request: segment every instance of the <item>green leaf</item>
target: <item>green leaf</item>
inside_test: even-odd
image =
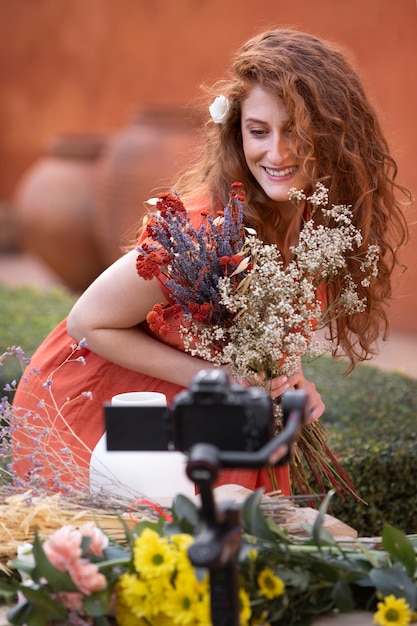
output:
[[[195,503],[185,496],[179,493],[174,499],[172,507],[173,518],[180,528],[182,532],[192,533],[198,524],[199,520],[199,513]]]
[[[342,612],[346,612],[351,611],[355,608],[355,604],[350,586],[346,580],[342,575],[335,584],[332,589],[331,596],[334,601],[337,608]]]
[[[33,553],[36,564],[35,573],[36,571],[36,578],[44,577],[55,591],[75,592],[79,590],[72,580],[69,575],[55,567],[46,556],[38,536],[35,534],[33,545]]]
[[[414,611],[417,606],[417,588],[415,584],[403,571],[392,568],[374,568],[370,571],[369,576],[378,591],[384,596],[392,594],[398,598],[404,598]]]
[[[124,530],[127,543],[131,546],[134,544],[135,537],[134,536],[129,525],[127,524],[126,520],[119,516],[117,516]]]
[[[63,619],[67,613],[67,609],[61,604],[51,598],[48,594],[41,590],[34,589],[30,587],[22,586],[21,590],[23,594],[33,607],[35,607],[41,611],[41,613],[49,619]]]
[[[336,490],[332,489],[327,494],[323,502],[320,507],[318,514],[313,525],[312,532],[312,536],[315,543],[319,549],[320,549],[323,544],[332,545],[337,545],[335,540],[331,534],[324,530],[323,526],[325,517],[331,497],[334,495],[335,491]]]
[[[268,523],[260,507],[263,491],[261,490],[256,490],[243,502],[242,513],[244,531],[258,538],[274,542],[275,536]]]
[[[311,568],[313,571],[319,573],[322,578],[329,582],[336,584],[340,577],[340,568],[337,563],[333,562],[329,562],[325,560],[317,560],[312,563]]]
[[[133,532],[136,536],[141,534],[145,528],[149,528],[153,530],[157,533],[162,536],[164,532],[164,526],[165,522],[162,516],[157,522],[151,521],[142,521],[135,525]]]
[[[84,598],[84,608],[87,614],[96,618],[108,614],[110,610],[111,602],[111,588],[107,588],[99,592],[94,593]]]
[[[0,581],[0,591],[3,591],[7,593],[16,593],[16,592],[19,587],[19,583],[15,580],[10,579],[10,581],[6,580],[7,581]]]
[[[403,564],[409,576],[413,577],[415,573],[417,564],[415,551],[413,545],[404,533],[398,529],[388,524],[384,524],[382,538],[382,543],[384,548],[391,556],[395,560],[397,560]]]
[[[22,626],[27,623],[27,619],[32,611],[32,608],[29,602],[25,601],[26,602],[20,603],[11,609],[7,614],[7,618],[10,623],[17,626]]]
[[[50,622],[42,612],[38,609],[32,606],[24,626],[49,626]]]
[[[309,587],[311,580],[310,572],[308,570],[297,568],[288,568],[280,566],[278,569],[277,567],[274,573],[284,580],[287,587],[290,586],[298,590],[302,591],[306,591]]]
[[[11,604],[15,601],[16,595],[16,590],[5,590],[0,588],[0,606],[3,604]]]
[[[109,564],[122,563],[126,562],[130,560],[132,554],[130,550],[126,549],[116,546],[111,545],[103,550],[103,554],[106,560],[96,563],[100,569],[106,568]]]

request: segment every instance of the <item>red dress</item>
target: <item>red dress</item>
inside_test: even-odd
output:
[[[20,382],[13,403],[16,415],[12,428],[13,448],[13,468],[17,475],[16,483],[28,486],[28,475],[51,489],[65,489],[66,484],[80,489],[88,489],[90,459],[92,451],[104,432],[103,405],[116,394],[131,391],[156,391],[165,393],[169,405],[182,387],[172,383],[123,368],[101,357],[84,347],[73,350],[74,342],[67,333],[65,319],[49,335],[37,349]],[[264,487],[266,492],[275,490],[270,478],[271,470],[222,469],[217,485],[234,483],[252,489]],[[290,495],[290,487],[288,466],[272,469],[276,483],[283,494]],[[164,337],[153,335],[145,321],[140,327],[154,338],[182,350],[182,343],[177,329]],[[203,219],[200,214],[201,206],[188,210],[193,224],[197,229]],[[178,320],[174,321],[168,306],[165,315],[167,321],[178,327]]]

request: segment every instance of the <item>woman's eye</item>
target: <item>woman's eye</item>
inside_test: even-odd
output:
[[[266,132],[266,131],[262,129],[250,129],[249,132],[252,135],[257,136],[261,136],[267,133]]]

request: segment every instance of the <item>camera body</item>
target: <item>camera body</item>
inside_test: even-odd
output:
[[[171,407],[174,445],[177,450],[188,451],[194,444],[202,442],[212,444],[221,450],[253,452],[264,446],[273,436],[273,405],[271,397],[265,390],[257,387],[245,387],[230,380],[226,372],[219,369],[203,371],[196,375],[189,387],[176,396]]]
[[[266,390],[256,387],[245,387],[230,380],[226,372],[220,369],[203,370],[196,375],[188,388],[177,394],[169,407],[148,407],[132,406],[124,407],[105,405],[105,414],[108,450],[141,451],[175,450],[188,453],[194,445],[201,443],[211,444],[219,449],[234,452],[257,452],[273,437],[273,402]]]

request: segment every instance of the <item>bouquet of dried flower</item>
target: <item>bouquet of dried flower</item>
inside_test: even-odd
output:
[[[258,239],[254,230],[244,225],[244,190],[239,182],[232,186],[229,203],[215,219],[207,213],[200,228],[194,229],[180,197],[162,193],[156,201],[156,211],[150,214],[146,227],[146,234],[153,242],[146,241],[138,248],[137,271],[145,280],[156,276],[164,283],[172,304],[177,307],[181,318],[181,332],[185,350],[219,366],[227,365],[233,375],[267,386],[268,380],[281,374],[290,375],[297,371],[303,358],[315,358],[329,348],[316,338],[316,331],[339,316],[355,314],[365,309],[367,303],[359,297],[355,283],[346,269],[349,256],[357,261],[363,274],[362,285],[368,284],[377,271],[378,246],[369,246],[366,251],[360,250],[362,239],[360,231],[353,225],[350,207],[345,205],[328,207],[328,192],[320,182],[309,198],[301,191],[292,190],[290,197],[301,212],[301,206],[308,206],[310,215],[304,220],[298,244],[291,248],[292,258],[286,265],[276,245],[267,245]],[[340,492],[354,492],[354,488],[326,444],[326,430],[319,421],[303,428],[291,465],[293,476],[302,491],[309,492],[301,457],[305,459],[322,490],[326,491],[325,478]],[[317,295],[324,292],[327,284],[342,269],[345,277],[344,286],[336,301],[327,307]],[[162,334],[168,330],[162,304],[156,304],[148,316],[149,325]],[[320,220],[313,219],[319,210],[322,214]],[[277,430],[281,427],[277,410]]]

